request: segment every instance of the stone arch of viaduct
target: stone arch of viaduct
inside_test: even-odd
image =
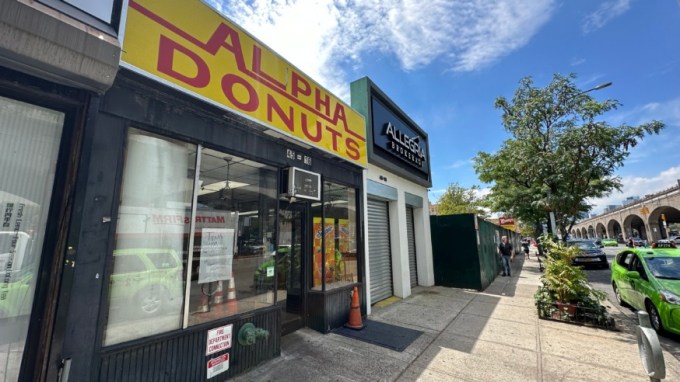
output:
[[[655,241],[668,238],[670,234],[669,225],[680,224],[680,180],[679,186],[648,196],[635,202],[604,213],[598,216],[581,221],[575,224],[570,231],[570,238],[612,238],[624,241],[630,238],[638,237],[650,241]]]

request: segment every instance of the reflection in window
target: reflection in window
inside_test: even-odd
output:
[[[0,379],[9,381],[18,380],[18,374],[22,359],[33,303],[45,232],[64,120],[63,113],[0,97],[0,214],[1,218],[0,225]]]
[[[195,165],[196,151],[195,146],[144,133],[137,130],[131,130],[128,137],[116,234],[116,242],[113,257],[113,271],[109,281],[109,313],[104,344],[109,345],[180,328],[182,324],[182,305],[184,293],[184,280],[183,251],[187,246],[193,187],[193,169]]]
[[[357,250],[356,189],[324,181],[323,192],[323,203],[314,203],[312,207],[313,221],[313,246],[314,252],[312,272],[312,289],[321,290],[325,282],[325,289],[336,288],[358,282]]]
[[[276,200],[276,170],[262,164],[209,149],[201,151],[195,234],[193,248],[188,325],[192,325],[272,305],[273,300],[274,274],[266,270],[269,259],[274,256],[274,231]]]
[[[274,276],[263,268],[274,254],[274,230],[276,199],[276,170],[267,166],[241,158],[131,129],[128,138],[116,235],[116,248],[113,253],[113,270],[109,282],[109,314],[104,343],[110,345],[273,305]],[[198,162],[198,182],[194,179]]]

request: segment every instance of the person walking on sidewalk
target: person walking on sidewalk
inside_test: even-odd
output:
[[[529,239],[524,239],[521,244],[523,251],[525,255],[525,260],[530,260],[529,254],[530,252],[529,245],[530,247]]]
[[[507,236],[501,236],[501,242],[498,247],[497,251],[501,258],[502,266],[502,276],[506,276],[511,277],[510,267],[510,263],[514,258],[515,253],[512,244],[508,242]]]

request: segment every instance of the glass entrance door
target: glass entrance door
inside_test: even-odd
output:
[[[306,248],[306,212],[305,205],[281,202],[279,209],[279,243],[276,254],[277,272],[277,300],[283,310],[283,317],[282,334],[287,334],[304,326],[304,277],[304,255]]]

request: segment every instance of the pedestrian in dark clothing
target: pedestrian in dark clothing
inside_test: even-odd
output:
[[[508,242],[507,236],[501,236],[501,242],[498,247],[498,253],[501,258],[502,266],[502,276],[511,276],[510,267],[510,263],[514,258],[515,253],[512,244]]]
[[[525,257],[526,260],[530,260],[530,255],[529,257],[530,250],[529,248],[530,244],[528,239],[524,239],[521,244]]]

